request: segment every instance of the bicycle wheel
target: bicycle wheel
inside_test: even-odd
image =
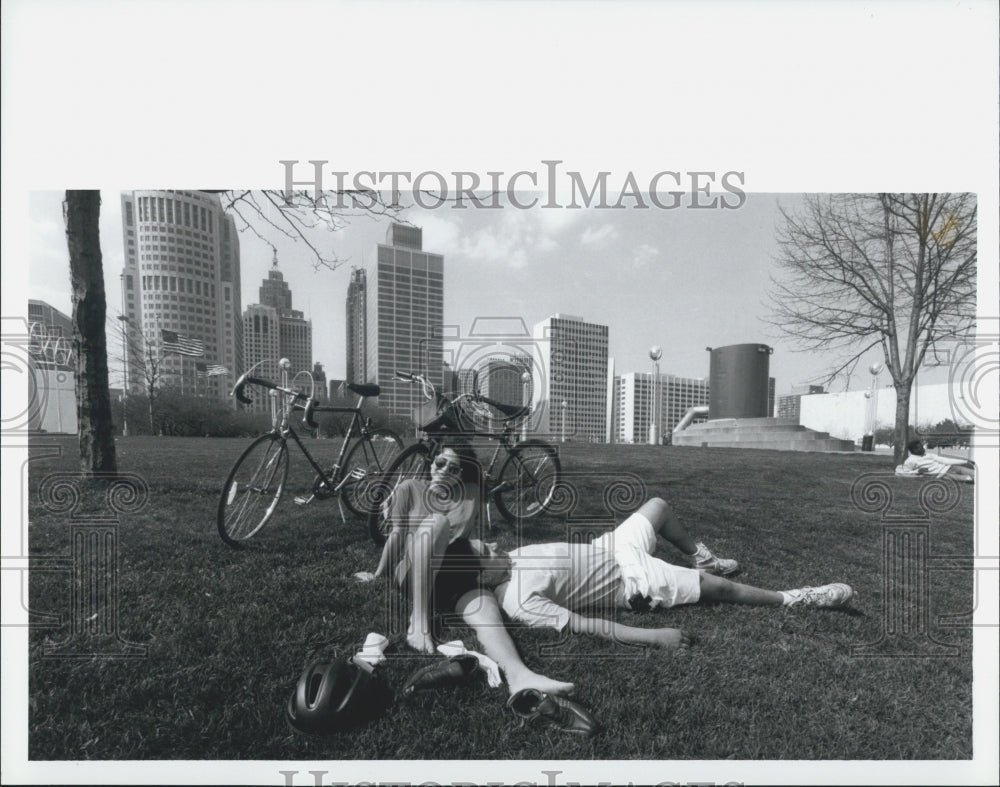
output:
[[[227,544],[237,547],[260,531],[275,511],[285,486],[289,465],[287,444],[280,435],[270,433],[257,438],[244,452],[231,470],[223,488],[218,507],[217,522],[220,535]]]
[[[394,433],[387,429],[375,429],[370,432],[368,438],[361,438],[350,448],[345,459],[341,478],[347,479],[341,488],[341,498],[348,509],[357,516],[366,516],[378,507],[373,497],[378,482],[397,456],[403,449],[403,441]],[[361,476],[354,480],[354,474]]]
[[[430,449],[421,442],[407,448],[399,454],[389,468],[382,476],[377,484],[373,484],[370,491],[373,505],[368,518],[370,536],[377,545],[381,546],[385,543],[390,527],[387,516],[393,491],[403,480],[424,476],[429,472],[430,460]]]
[[[493,499],[500,513],[510,522],[527,519],[540,515],[551,504],[556,487],[561,479],[561,465],[556,449],[541,440],[528,440],[511,448],[507,459],[500,471],[497,484],[493,490]]]

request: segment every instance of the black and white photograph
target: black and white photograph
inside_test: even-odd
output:
[[[16,0],[3,6],[3,744],[3,783],[490,784],[995,784],[1000,763],[997,483],[1000,460],[999,10],[991,3],[482,2],[88,3]]]

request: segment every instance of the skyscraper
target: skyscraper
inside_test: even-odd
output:
[[[223,396],[243,369],[239,242],[234,220],[224,212],[218,196],[196,191],[148,190],[121,193],[125,266],[122,275],[122,295],[129,339],[129,388],[145,389],[147,381],[145,354],[161,352],[162,330],[171,331],[201,343],[205,351],[196,359],[180,354],[163,354],[159,368],[160,382],[176,385],[194,392]],[[199,379],[196,373],[195,361],[226,368],[226,373]]]
[[[261,361],[274,361],[286,357],[290,363],[289,374],[290,378],[300,371],[313,372],[311,321],[305,318],[303,312],[292,308],[292,293],[278,266],[276,251],[267,278],[263,280],[259,289],[260,304],[249,305],[243,316],[243,327],[247,368]],[[265,373],[275,376],[278,372],[276,368],[268,368]],[[255,397],[255,409],[260,404]]]
[[[371,292],[367,298],[365,355],[367,381],[379,384],[381,390],[378,405],[392,413],[409,415],[425,401],[419,386],[395,381],[395,371],[422,373],[438,386],[442,384],[443,287],[443,256],[422,251],[422,229],[393,223],[387,231],[386,243],[377,245],[377,262],[365,281]]]
[[[531,387],[531,358],[526,355],[516,355],[506,358],[490,358],[479,372],[479,383],[480,393],[496,401],[513,405],[527,404],[525,394],[526,384],[522,377],[526,371],[529,376],[527,387],[529,398]]]
[[[361,383],[366,382],[367,372],[366,355],[365,351],[367,334],[366,323],[367,283],[366,271],[362,268],[354,268],[351,273],[351,278],[348,288],[346,303],[346,361],[345,380]]]
[[[556,314],[534,326],[534,335],[542,351],[542,372],[545,378],[533,391],[535,409],[539,416],[539,429],[577,441],[592,442],[606,442],[608,426],[608,326],[586,322],[582,317]]]
[[[262,361],[276,361],[282,357],[280,345],[280,318],[277,310],[272,307],[259,304],[250,304],[243,314],[244,351],[248,370]],[[256,386],[251,386],[252,410],[263,412],[269,409],[266,396],[258,395]],[[264,375],[277,375],[277,368],[270,363],[266,368],[261,370]]]
[[[615,377],[613,424],[613,438],[616,443],[647,443],[651,420],[652,388],[651,381],[653,376],[649,372],[624,374]],[[701,378],[685,378],[667,374],[660,374],[658,388],[660,401],[658,434],[667,438],[690,407],[709,405],[709,382]],[[699,418],[705,420],[707,416]]]

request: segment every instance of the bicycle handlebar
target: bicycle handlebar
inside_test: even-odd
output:
[[[266,379],[249,376],[245,374],[237,380],[231,393],[236,399],[245,404],[251,404],[252,400],[244,394],[244,389],[247,384],[252,384],[259,385],[265,388],[275,390],[290,396],[294,397],[294,401],[307,400],[311,402],[311,398],[302,393],[278,385]]]

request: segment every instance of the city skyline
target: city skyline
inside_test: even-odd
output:
[[[834,358],[820,353],[795,353],[786,339],[764,323],[767,313],[764,303],[780,206],[795,207],[797,195],[749,195],[745,206],[737,211],[536,210],[466,211],[408,209],[402,217],[423,230],[424,244],[449,259],[449,284],[444,306],[444,325],[466,334],[479,318],[505,317],[532,325],[562,310],[609,327],[609,355],[616,360],[616,374],[648,370],[647,350],[654,344],[669,348],[661,362],[661,371],[681,377],[709,378],[707,347],[761,341],[776,347],[771,369],[780,395],[818,382]],[[313,359],[323,363],[332,378],[345,378],[347,332],[344,306],[353,267],[370,267],[389,224],[360,218],[333,235],[333,247],[344,263],[336,269],[315,268],[306,248],[276,236],[266,244],[249,232],[241,232],[242,303],[253,303],[255,283],[267,277],[276,247],[286,280],[300,295],[299,307],[313,323]],[[29,208],[33,236],[28,295],[68,312],[71,308],[61,209],[62,192],[32,192]],[[120,214],[112,200],[102,204],[102,244],[109,315],[119,313],[118,260],[122,258]],[[881,357],[872,351],[858,366],[849,388],[868,386],[867,364]],[[827,388],[844,390],[844,379]],[[934,380],[932,368],[921,373]]]

